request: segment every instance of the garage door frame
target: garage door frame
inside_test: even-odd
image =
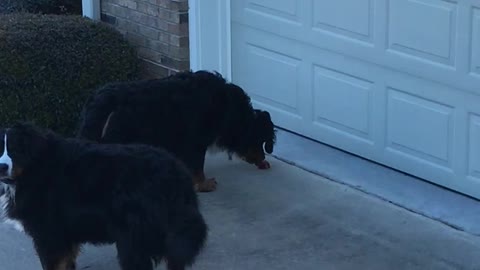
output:
[[[189,0],[189,31],[190,53],[190,68],[193,70],[214,70],[219,72],[228,80],[232,79],[231,69],[232,65],[231,58],[231,0]]]

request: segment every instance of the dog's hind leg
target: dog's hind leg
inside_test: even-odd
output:
[[[187,211],[186,216],[175,221],[170,227],[174,230],[169,232],[166,241],[166,254],[165,256],[167,263],[168,270],[184,270],[186,266],[189,266],[193,264],[196,258],[204,246],[207,238],[207,226],[202,216],[196,209],[193,208]]]
[[[118,260],[122,270],[153,270],[153,262],[151,256],[148,255],[142,247],[142,245],[139,240],[133,240],[127,236],[117,239],[116,244]]]

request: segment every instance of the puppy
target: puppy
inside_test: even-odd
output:
[[[192,186],[192,177],[182,163],[163,150],[143,145],[97,144],[76,139],[65,139],[51,132],[27,123],[19,123],[7,129],[0,129],[0,179],[7,187],[3,196],[6,216],[21,223],[26,233],[30,235],[44,270],[75,269],[75,260],[83,243],[102,244],[115,243],[120,265],[122,270],[150,270],[164,259],[170,270],[181,270],[192,264],[204,245],[207,237],[207,227],[199,210],[197,195]]]
[[[268,111],[257,110],[252,107],[250,98],[239,86],[227,82],[217,73],[202,71],[192,72],[186,71],[161,79],[107,84],[90,97],[84,106],[78,137],[105,143],[141,143],[164,148],[184,162],[193,174],[197,191],[208,192],[216,189],[216,178],[206,179],[204,172],[204,162],[206,151],[213,147],[228,152],[230,157],[233,154],[261,169],[266,169],[271,166],[265,159],[265,153],[272,153],[275,142],[275,129]]]

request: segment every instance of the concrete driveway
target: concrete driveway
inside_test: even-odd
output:
[[[207,160],[207,175],[216,177],[219,182],[218,191],[200,195],[203,212],[210,227],[209,241],[206,248],[192,269],[204,270],[237,270],[262,269],[315,270],[342,269],[376,270],[415,269],[421,270],[434,269],[480,269],[480,238],[457,231],[445,225],[412,213],[381,200],[307,172],[277,160],[271,159],[272,169],[268,171],[261,171],[239,161],[228,161],[226,155],[218,155]],[[41,269],[28,238],[5,224],[0,226],[0,270],[30,270]],[[87,245],[79,259],[79,269],[106,270],[119,269],[116,259],[116,253],[112,246],[94,247]]]

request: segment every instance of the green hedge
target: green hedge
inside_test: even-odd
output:
[[[33,13],[54,14],[76,14],[78,15],[82,13],[82,0],[0,0],[0,13],[20,12],[20,11]]]
[[[68,136],[73,135],[78,124],[79,116],[83,105],[88,95],[97,87],[111,81],[128,80],[137,79],[139,75],[138,62],[135,51],[116,30],[101,22],[94,22],[81,16],[59,15],[43,15],[23,13],[0,15],[0,126],[8,125],[17,120],[26,120],[33,121]]]

